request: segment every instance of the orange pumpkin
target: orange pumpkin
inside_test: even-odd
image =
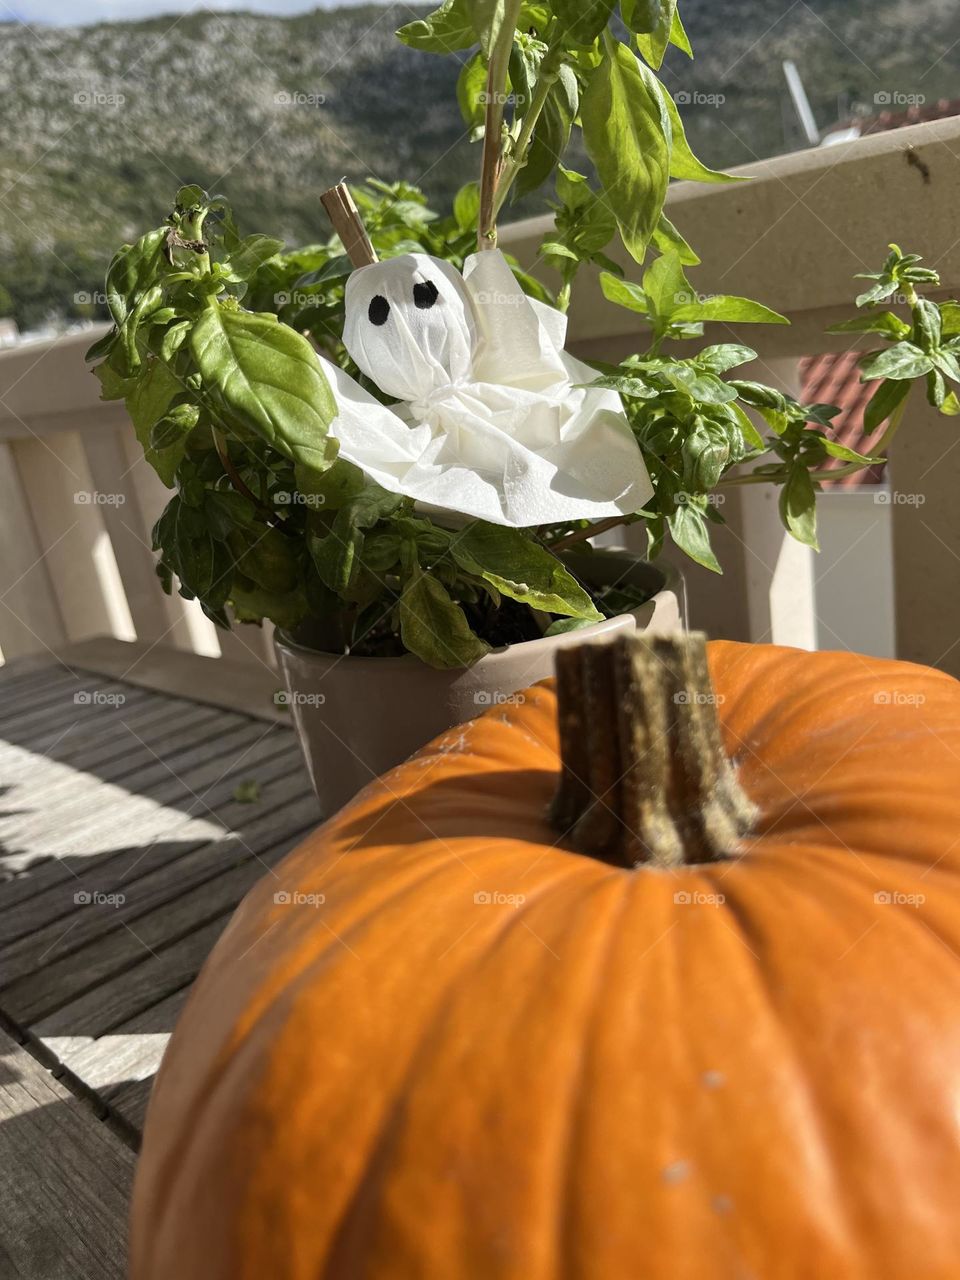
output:
[[[670,869],[618,866],[565,849],[544,817],[559,780],[555,691],[547,684],[443,737],[362,794],[288,858],[244,902],[204,969],[171,1042],[151,1104],[134,1200],[133,1280],[675,1280],[688,1277],[954,1280],[960,1272],[960,684],[935,670],[853,656],[715,642],[709,652],[725,745],[758,812],[738,858]]]

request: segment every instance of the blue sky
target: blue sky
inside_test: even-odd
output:
[[[181,13],[193,10],[248,10],[270,14],[282,14],[302,12],[318,8],[332,8],[364,2],[366,0],[0,0],[0,20],[18,19],[29,23],[59,25],[73,25],[77,23],[141,18],[169,13]]]

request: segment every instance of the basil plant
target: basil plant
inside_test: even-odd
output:
[[[415,655],[435,668],[466,666],[496,647],[591,623],[643,602],[627,588],[592,589],[564,564],[565,549],[616,523],[642,523],[654,557],[668,537],[697,563],[719,572],[709,533],[722,519],[714,494],[728,485],[763,482],[779,485],[781,518],[794,537],[815,546],[815,495],[821,481],[880,461],[915,378],[944,412],[955,411],[960,308],[922,300],[915,288],[936,278],[896,250],[861,301],[866,313],[847,330],[878,334],[893,345],[867,358],[863,376],[880,380],[867,417],[872,430],[890,420],[880,448],[861,455],[829,439],[832,406],[808,406],[739,374],[756,353],[729,341],[703,345],[708,325],[786,322],[761,304],[729,295],[701,300],[685,274],[699,259],[662,211],[670,178],[730,182],[693,156],[674,101],[656,76],[668,44],[692,52],[674,0],[554,0],[547,2],[448,0],[435,12],[400,29],[401,41],[426,53],[461,57],[457,101],[482,151],[481,180],[461,189],[450,212],[438,217],[415,186],[371,181],[354,192],[367,232],[380,259],[419,251],[461,267],[478,245],[495,244],[498,218],[510,200],[543,189],[554,220],[541,252],[559,281],[556,297],[507,257],[524,291],[566,312],[581,268],[599,272],[605,298],[638,314],[650,333],[647,350],[596,370],[598,384],[618,392],[655,490],[645,508],[620,519],[518,529],[475,521],[450,521],[380,487],[341,456],[329,429],[337,414],[336,399],[315,355],[318,350],[384,401],[343,347],[344,287],[352,266],[336,236],[292,251],[267,234],[240,234],[226,200],[189,185],[180,189],[165,223],[118,251],[107,272],[106,295],[114,326],[89,352],[105,399],[123,399],[144,454],[172,495],[152,534],[161,585],[193,599],[219,627],[270,620],[323,650],[373,656]],[[877,308],[896,291],[909,291],[910,321]],[[636,265],[628,280],[612,253],[619,244]],[[573,152],[590,157],[589,176],[562,162]],[[677,344],[691,340],[697,353],[683,357]],[[842,459],[841,471],[824,469],[830,457]]]

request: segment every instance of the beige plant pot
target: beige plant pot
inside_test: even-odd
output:
[[[325,816],[331,815],[367,784],[450,727],[471,719],[523,689],[554,674],[554,655],[560,647],[605,639],[635,628],[661,635],[684,627],[683,581],[668,568],[661,570],[626,550],[607,548],[566,557],[573,571],[596,586],[619,582],[645,586],[653,595],[640,609],[570,633],[517,644],[493,651],[469,669],[435,670],[414,657],[369,658],[320,652],[300,644],[290,635],[279,631],[275,642],[288,691],[288,698],[310,774]]]

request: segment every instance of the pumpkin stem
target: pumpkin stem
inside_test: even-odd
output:
[[[632,867],[645,863],[665,868],[717,860],[734,853],[754,821],[755,807],[742,790],[722,745],[715,695],[709,673],[704,634],[618,637],[611,642],[564,649],[557,653],[557,684],[561,777],[549,818],[579,852]]]

